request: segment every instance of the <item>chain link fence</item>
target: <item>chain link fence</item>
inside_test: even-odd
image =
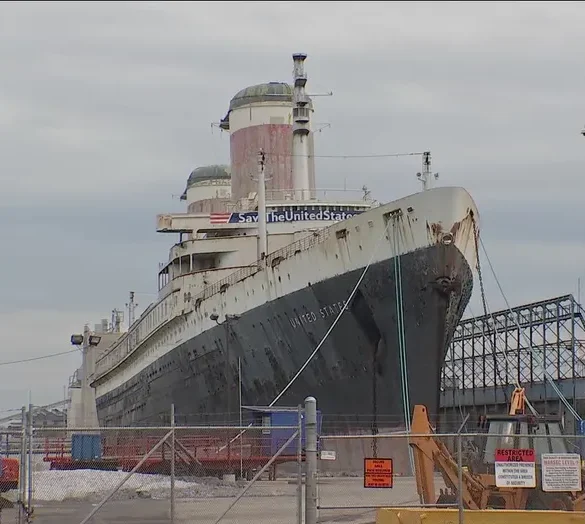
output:
[[[301,424],[302,411],[299,410],[298,424],[261,426],[189,426],[94,428],[32,428],[25,419],[20,431],[0,433],[0,444],[2,469],[0,522],[64,524],[147,522],[151,524],[200,523],[204,524],[277,522],[297,524],[302,510],[302,465],[304,458]]]
[[[436,434],[431,426],[421,434],[382,427],[373,435],[355,427],[332,434],[320,434],[315,399],[308,398],[304,408],[289,408],[298,424],[278,425],[263,412],[260,422],[237,426],[221,425],[194,426],[176,425],[171,414],[171,426],[106,428],[34,428],[23,411],[22,428],[0,432],[1,478],[0,518],[5,522],[57,524],[184,523],[289,523],[346,522],[356,524],[395,522],[383,516],[397,507],[401,512],[446,511],[450,522],[473,522],[474,511],[514,509],[585,512],[584,477],[585,435],[564,435],[558,422],[536,422],[531,418],[497,417],[474,433]]]

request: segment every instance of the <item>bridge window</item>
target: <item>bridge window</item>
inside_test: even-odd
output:
[[[218,267],[218,260],[216,256],[212,254],[204,253],[206,254],[194,254],[192,257],[192,265],[193,271],[201,271],[205,270],[214,269]]]
[[[183,275],[184,274],[190,273],[192,270],[192,259],[190,255],[186,255],[179,258],[179,274]]]
[[[169,266],[166,266],[159,274],[159,281],[158,283],[159,287],[159,291],[166,286],[169,282],[170,281]]]

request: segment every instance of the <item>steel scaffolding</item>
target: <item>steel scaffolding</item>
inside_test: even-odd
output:
[[[584,311],[571,294],[547,300],[524,305],[495,313],[462,320],[456,329],[453,340],[447,352],[442,374],[441,391],[448,395],[449,391],[492,388],[506,389],[518,382],[523,386],[545,382],[544,361],[549,377],[556,381],[575,381],[585,378],[585,330]]]

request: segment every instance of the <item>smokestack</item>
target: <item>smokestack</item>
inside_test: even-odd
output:
[[[297,53],[293,55],[294,68],[293,73],[293,133],[292,156],[292,178],[295,197],[296,200],[310,200],[309,152],[310,122],[310,113],[309,100],[306,94],[305,89],[307,78],[304,68],[304,62],[308,55],[301,53]]]

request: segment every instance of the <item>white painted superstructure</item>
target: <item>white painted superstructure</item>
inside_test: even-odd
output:
[[[229,180],[226,181],[222,180],[206,180],[197,182],[190,186],[186,191],[186,199],[189,204],[203,200],[210,199],[231,199],[231,184]]]
[[[269,100],[261,102],[252,102],[234,109],[230,113],[229,130],[231,134],[235,133],[240,130],[251,127],[265,125],[292,125],[292,108],[290,102],[286,101],[273,101]]]

